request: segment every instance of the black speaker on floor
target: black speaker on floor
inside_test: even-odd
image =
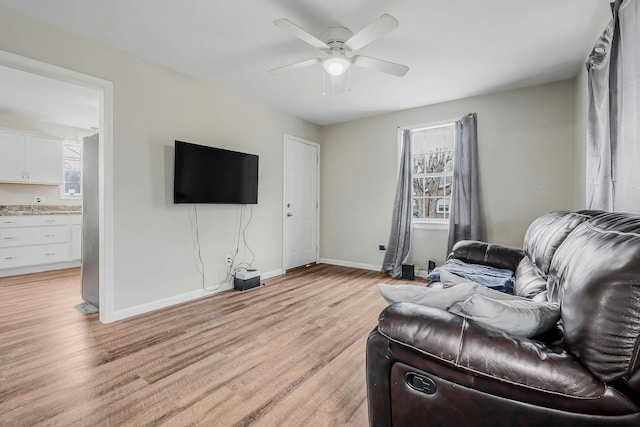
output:
[[[260,275],[252,278],[246,279],[241,279],[237,277],[234,278],[234,289],[244,291],[255,288],[260,286]]]
[[[415,280],[415,278],[414,265],[410,264],[402,264],[402,273],[401,278],[407,280]]]

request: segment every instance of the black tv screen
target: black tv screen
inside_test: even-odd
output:
[[[200,145],[179,141],[175,141],[174,196],[174,203],[203,203],[238,204],[257,204],[258,196],[258,156],[212,147]]]

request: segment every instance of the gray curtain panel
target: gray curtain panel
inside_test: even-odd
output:
[[[613,6],[613,17],[594,47],[587,61],[589,106],[587,132],[586,203],[588,208],[615,211],[640,212],[640,169],[637,164],[640,157],[640,127],[638,121],[640,110],[640,64],[637,59],[640,55],[640,3],[634,0],[617,0]]]
[[[450,206],[450,214],[447,255],[451,252],[453,245],[460,240],[483,240],[485,236],[485,227],[481,209],[481,197],[479,181],[479,173],[477,139],[477,115],[473,113],[465,116],[456,122],[455,128],[456,136],[456,142],[454,156],[454,169],[452,191],[452,198]]]
[[[408,263],[411,257],[412,201],[412,170],[411,147],[411,132],[406,129],[402,131],[402,156],[400,162],[400,167],[390,235],[382,267],[382,272],[388,273],[395,278],[401,277],[402,263]]]
[[[615,117],[617,108],[615,99],[617,91],[610,92],[610,77],[614,79],[618,76],[615,70],[616,58],[611,59],[613,44],[613,35],[618,22],[614,16],[598,40],[590,55],[586,64],[588,72],[588,100],[587,145],[587,161],[586,170],[587,186],[586,191],[587,205],[588,209],[613,210],[612,143],[615,148],[617,137],[613,136],[613,142],[611,132],[616,132]],[[619,4],[614,7],[616,17]],[[615,68],[611,77],[611,67]]]

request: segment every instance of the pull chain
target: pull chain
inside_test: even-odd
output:
[[[325,96],[326,96],[326,74],[324,70],[325,69],[322,69],[323,83],[322,95]]]

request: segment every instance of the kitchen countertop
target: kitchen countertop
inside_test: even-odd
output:
[[[78,205],[0,205],[0,216],[13,216],[36,215],[70,214],[80,214],[82,211],[82,206]]]

